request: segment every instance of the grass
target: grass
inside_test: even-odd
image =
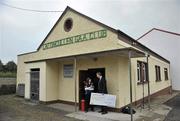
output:
[[[0,77],[11,77],[15,78],[16,76],[16,72],[0,72]]]

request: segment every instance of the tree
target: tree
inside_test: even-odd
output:
[[[9,61],[5,66],[5,71],[8,72],[16,72],[17,70],[17,66],[15,62],[13,61]]]
[[[4,66],[1,60],[0,61],[0,72],[3,72],[4,68]]]

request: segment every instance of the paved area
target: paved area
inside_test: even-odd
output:
[[[77,119],[72,118],[64,116],[70,112],[68,112],[51,108],[44,105],[37,104],[26,101],[22,98],[17,97],[13,95],[3,95],[5,96],[0,96],[0,121],[80,121]]]
[[[72,113],[67,115],[66,116],[78,119],[85,121],[130,121],[131,118],[129,114],[118,113],[112,112],[108,112],[108,114],[102,115],[100,113],[96,112],[90,112],[86,113],[82,112],[74,112],[76,113]],[[137,119],[138,116],[136,115],[134,115],[134,119]]]
[[[43,105],[26,101],[22,98],[17,97],[14,95],[6,95],[4,96],[0,96],[0,121],[130,121],[130,115],[126,114],[111,112],[105,115],[102,115],[96,111],[94,112],[90,112],[86,113],[82,112],[73,112],[75,107],[63,104],[59,104]],[[133,117],[134,117],[134,121],[165,121],[176,121],[180,121],[180,114],[179,116],[180,108],[180,94],[176,93],[171,94],[173,95],[169,95],[161,96],[151,100],[151,108],[149,109],[146,103],[144,110],[140,107],[135,107],[136,113]],[[172,107],[174,109],[171,111]],[[167,113],[169,115],[166,117]]]
[[[172,109],[167,106],[161,105],[153,105],[152,104],[151,109],[146,108],[144,109],[141,110],[143,111],[137,110],[137,113],[140,113],[139,117],[140,118],[134,121],[164,121],[165,118],[168,113],[168,112]]]
[[[134,121],[164,121],[164,120],[166,116],[172,108],[170,106],[164,105],[164,103],[178,94],[179,93],[173,93],[172,95],[170,94],[162,96],[157,97],[152,99],[151,102],[150,109],[149,109],[147,104],[146,103],[144,109],[141,107],[134,107],[135,111],[136,109],[136,114],[133,115],[133,117]],[[68,114],[66,116],[75,118],[80,120],[97,121],[130,121],[130,115],[126,114],[111,112],[110,112],[106,115],[102,115],[98,113],[97,114],[97,110],[96,112],[90,112],[86,113],[80,112],[76,112]]]
[[[168,101],[173,98],[180,93],[178,92],[173,92],[172,94],[164,95],[154,98],[151,100],[150,109],[149,109],[147,105],[145,105],[145,109],[140,108],[136,109],[137,111],[137,113],[141,113],[140,115],[140,119],[136,120],[137,121],[164,121],[167,115],[171,110],[172,108],[169,106],[164,104]]]
[[[71,113],[75,111],[75,107],[73,105],[69,105],[60,103],[53,103],[55,104],[50,104],[46,106],[53,108],[60,110],[58,109]]]
[[[165,103],[167,105],[171,107],[172,107],[172,109],[168,114],[164,121],[180,121],[180,94],[179,94],[173,98]]]

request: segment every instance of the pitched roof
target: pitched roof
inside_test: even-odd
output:
[[[153,28],[141,36],[137,39],[136,38],[137,42],[139,40],[148,34],[155,30],[156,31],[158,31],[170,34],[178,36],[180,36],[180,33],[171,32],[169,31],[156,28]]]
[[[155,56],[164,61],[170,63],[169,60],[166,59],[161,56],[150,49],[137,41],[128,35],[123,32],[119,30],[117,30],[111,27],[100,22],[85,15],[73,9],[68,6],[66,8],[55,24],[49,32],[45,38],[39,46],[35,52],[37,52],[44,43],[45,42],[47,38],[51,33],[59,22],[63,17],[68,10],[69,10],[89,20],[109,30],[117,34],[119,38],[120,36],[124,38],[126,39],[124,41],[129,44],[138,48],[143,51],[145,51],[154,56]],[[25,54],[20,54],[23,55]],[[134,44],[135,42],[135,46]]]

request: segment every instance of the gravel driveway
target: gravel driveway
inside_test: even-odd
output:
[[[14,95],[2,95],[4,96],[0,96],[0,121],[79,121],[79,120],[63,116],[66,115],[68,112],[63,111],[54,109],[46,106],[45,105],[37,104],[32,103],[24,100],[23,98],[17,97]]]

